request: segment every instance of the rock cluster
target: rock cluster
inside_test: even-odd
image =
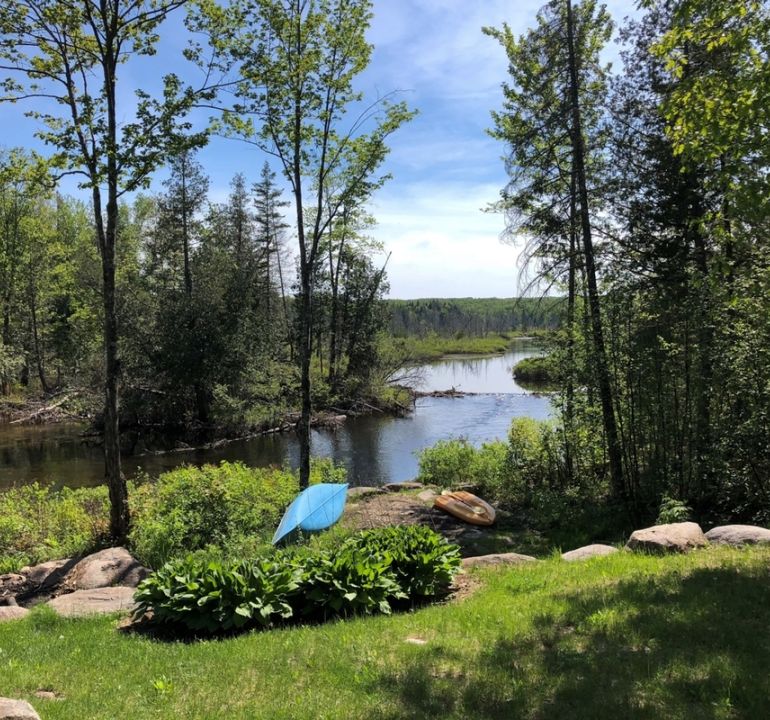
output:
[[[44,602],[61,615],[68,617],[130,610],[133,606],[133,595],[135,587],[151,572],[137,561],[125,548],[106,549],[80,559],[66,559],[51,561],[22,569],[18,574],[8,574],[0,576],[0,622],[22,619],[29,611],[19,605],[31,605]]]

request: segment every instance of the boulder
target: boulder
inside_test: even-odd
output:
[[[14,620],[23,619],[30,611],[26,609],[18,606],[0,606],[0,623]]]
[[[358,486],[352,487],[347,490],[347,495],[349,498],[353,498],[377,494],[382,494],[386,491],[379,487]]]
[[[470,557],[462,559],[462,567],[467,570],[471,568],[480,567],[507,566],[512,566],[537,561],[537,559],[531,556],[515,553],[503,553],[501,554],[491,554],[480,556]]]
[[[421,492],[417,496],[421,501],[432,504],[436,497],[437,497],[437,493],[432,489],[426,489]]]
[[[747,525],[728,525],[713,528],[704,535],[711,543],[739,546],[750,544],[770,543],[770,530],[762,527]]]
[[[397,492],[405,490],[421,489],[425,486],[421,483],[417,482],[406,481],[404,482],[399,482],[389,483],[382,486],[386,491],[393,492]]]
[[[134,609],[133,588],[119,586],[86,590],[81,590],[54,598],[46,604],[63,617],[78,617],[99,614],[106,614],[120,612],[130,612]]]
[[[39,716],[31,705],[27,702],[23,700],[19,700],[0,697],[0,720],[40,720]]]
[[[634,531],[626,545],[627,549],[645,551],[654,553],[685,552],[691,549],[708,545],[708,541],[698,524],[691,522],[683,522],[655,526]]]
[[[70,558],[65,559],[48,561],[34,566],[28,566],[21,569],[19,573],[26,577],[29,584],[36,588],[51,587],[58,585],[74,563]]]
[[[126,549],[119,547],[106,549],[88,556],[78,561],[65,577],[65,584],[69,587],[76,590],[87,590],[115,586],[121,586],[134,588],[150,574],[149,570],[141,565]]]
[[[590,544],[562,554],[562,559],[569,562],[580,561],[595,557],[604,556],[617,552],[617,548],[612,546],[601,544]]]

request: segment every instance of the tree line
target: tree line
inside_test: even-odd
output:
[[[559,345],[563,442],[557,485],[604,492],[636,519],[667,495],[690,505],[703,517],[733,517],[767,522],[770,518],[770,455],[768,451],[770,392],[770,284],[768,163],[770,14],[767,4],[757,1],[645,0],[641,17],[621,27],[622,67],[614,73],[601,59],[615,27],[605,8],[594,1],[551,0],[540,9],[535,26],[517,38],[508,26],[484,30],[503,45],[510,63],[502,109],[494,113],[492,134],[506,144],[509,178],[497,206],[507,214],[509,233],[526,241],[527,254],[543,276],[563,288],[567,296],[565,326]],[[598,463],[586,437],[601,437]]]
[[[476,336],[514,331],[555,330],[562,322],[566,305],[563,298],[546,296],[542,298],[523,297],[519,298],[438,298],[407,300],[390,299],[385,301],[390,319],[389,324],[391,331],[396,337],[425,336],[434,333],[441,336],[463,335]]]

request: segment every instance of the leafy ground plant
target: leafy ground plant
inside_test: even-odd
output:
[[[266,626],[277,620],[291,617],[292,611],[289,599],[299,586],[301,571],[289,563],[273,558],[264,558],[251,562],[242,562],[230,565],[214,562],[203,563],[192,557],[167,564],[140,585],[135,596],[137,603],[137,614],[141,616],[151,608],[157,621],[179,623],[194,631],[214,632],[252,625]]]
[[[369,555],[387,558],[389,567],[407,597],[415,599],[436,596],[446,591],[460,567],[460,553],[458,547],[427,527],[426,526],[399,526],[365,531],[350,539],[348,544]]]
[[[200,555],[168,563],[139,586],[136,595],[138,617],[151,612],[156,622],[184,627],[194,632],[213,633],[246,627],[275,625],[288,620],[317,619],[364,614],[390,614],[393,602],[432,597],[446,590],[459,566],[459,549],[427,527],[406,527],[374,530],[354,535],[332,550],[306,547],[277,551],[268,550],[250,561],[210,561]]]

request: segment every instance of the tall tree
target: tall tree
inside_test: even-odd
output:
[[[499,207],[507,212],[512,234],[522,232],[534,240],[532,254],[546,263],[547,272],[560,278],[566,271],[568,291],[568,343],[567,426],[572,423],[572,398],[574,391],[574,336],[577,251],[580,246],[591,325],[593,368],[599,392],[613,488],[618,498],[625,501],[627,495],[603,328],[593,235],[599,169],[603,163],[600,143],[607,84],[607,70],[599,61],[599,53],[609,39],[613,25],[605,9],[592,0],[586,0],[573,7],[571,0],[550,0],[538,13],[536,26],[517,40],[507,24],[501,30],[485,27],[484,31],[502,43],[508,56],[511,82],[504,84],[504,111],[492,114],[495,122],[494,136],[508,143],[511,154],[506,164],[512,180],[503,192]]]
[[[4,100],[38,100],[40,109],[32,114],[42,126],[37,135],[57,150],[51,162],[65,173],[81,176],[83,186],[90,190],[102,270],[105,373],[104,436],[105,471],[111,502],[111,533],[115,543],[124,542],[129,528],[129,513],[126,483],[121,471],[118,402],[120,372],[116,287],[116,251],[120,235],[118,202],[121,196],[145,185],[151,172],[181,143],[181,133],[190,129],[181,119],[196,100],[196,93],[183,87],[175,75],[165,75],[162,99],[156,99],[139,89],[136,102],[122,105],[123,97],[118,89],[119,68],[132,57],[154,54],[160,25],[171,13],[183,5],[186,0],[75,0],[8,0],[0,10],[0,68],[11,74],[3,83]],[[191,145],[203,143],[203,134],[189,137]],[[121,125],[120,118],[133,118]]]
[[[271,306],[271,298],[274,287],[278,289],[281,298],[282,326],[287,335],[291,351],[293,356],[293,337],[289,330],[290,324],[284,268],[286,247],[286,232],[289,227],[284,218],[282,209],[288,207],[289,202],[283,199],[283,194],[276,182],[276,174],[271,169],[269,163],[265,162],[262,168],[259,181],[253,185],[254,201],[258,238],[264,259],[267,315],[272,319]]]
[[[367,106],[353,86],[354,78],[368,66],[372,49],[364,36],[371,20],[371,0],[237,0],[229,5],[229,17],[216,8],[200,19],[199,27],[207,28],[217,50],[226,54],[236,67],[239,79],[236,103],[224,117],[232,130],[277,158],[293,194],[299,255],[299,282],[297,351],[301,384],[301,416],[297,427],[300,440],[300,483],[304,488],[309,483],[311,399],[310,363],[312,355],[314,280],[321,239],[344,205],[354,198],[361,203],[386,179],[377,173],[388,152],[387,138],[412,116],[404,104],[380,99]],[[326,205],[330,179],[334,178],[336,202]]]

